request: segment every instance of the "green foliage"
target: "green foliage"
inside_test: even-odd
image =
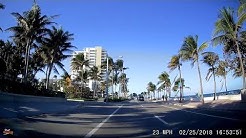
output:
[[[40,96],[54,97],[58,97],[65,98],[65,93],[56,91],[51,91],[53,90],[46,89],[43,87],[38,87],[30,83],[21,83],[16,81],[3,79],[0,79],[0,91],[12,93],[19,94],[29,95]]]

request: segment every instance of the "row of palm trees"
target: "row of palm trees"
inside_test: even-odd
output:
[[[71,44],[74,35],[66,31],[61,27],[55,27],[56,23],[52,20],[57,16],[52,16],[42,15],[41,9],[35,1],[34,2],[32,8],[26,12],[20,13],[14,12],[10,14],[15,17],[17,25],[4,29],[12,34],[7,41],[1,40],[0,41],[1,72],[1,79],[10,79],[14,81],[18,80],[18,76],[22,76],[21,81],[25,83],[32,83],[35,78],[36,74],[40,71],[46,73],[46,88],[49,88],[49,79],[52,71],[59,74],[58,69],[59,68],[66,72],[64,65],[60,62],[69,57],[68,51],[69,52],[73,51],[71,49],[76,47]],[[4,4],[0,4],[0,8],[4,8]]]
[[[99,90],[103,92],[105,92],[107,83],[106,81],[105,74],[102,73],[102,70],[105,70],[107,67],[107,61],[103,61],[102,66],[99,67],[95,66],[89,67],[89,62],[90,61],[85,58],[83,53],[79,53],[81,54],[77,54],[73,59],[72,57],[72,62],[71,66],[73,70],[77,70],[78,71],[78,75],[77,75],[75,80],[80,81],[81,87],[81,92],[83,92],[83,88],[85,87],[84,83],[88,83],[88,79],[93,80],[93,96],[94,98],[97,94],[96,92]],[[108,57],[108,72],[110,76],[108,86],[111,86],[112,90],[112,95],[120,95],[120,92],[124,94],[125,98],[128,91],[127,86],[129,79],[129,77],[128,79],[125,72],[124,74],[124,70],[128,68],[123,67],[123,59],[118,59],[115,63],[114,60],[110,57]],[[114,93],[116,93],[117,85],[121,85],[117,88],[119,89],[117,94]]]
[[[173,55],[167,67],[172,71],[178,68],[179,74],[179,82],[174,85],[172,90],[174,91],[179,88],[180,98],[181,102],[183,92],[184,84],[184,79],[182,78],[181,67],[183,62],[190,61],[192,68],[196,63],[200,84],[200,98],[203,104],[204,103],[203,92],[203,88],[202,77],[200,69],[200,61],[201,61],[209,66],[208,72],[206,76],[207,82],[213,75],[214,87],[214,101],[216,98],[216,76],[219,76],[223,78],[226,91],[227,91],[226,81],[226,77],[229,71],[233,71],[233,75],[236,77],[242,77],[243,83],[243,89],[246,89],[246,85],[245,81],[246,77],[245,75],[246,59],[246,50],[245,46],[246,42],[246,32],[243,28],[246,18],[246,3],[241,3],[235,15],[233,8],[225,8],[221,9],[219,14],[218,19],[215,24],[215,28],[214,32],[213,37],[210,42],[204,42],[199,45],[198,42],[198,35],[185,37],[182,45],[177,55]],[[218,53],[210,52],[204,52],[211,42],[212,46],[223,45],[223,59],[219,59]],[[162,83],[159,89],[164,88],[170,87],[170,80],[167,76],[169,75],[165,72],[158,76]],[[148,91],[155,91],[155,86],[150,82],[147,88]],[[165,82],[169,85],[162,86]]]
[[[128,92],[127,84],[129,81],[129,79],[124,71],[127,69],[128,69],[128,67],[124,67],[124,61],[121,59],[117,59],[115,62],[114,59],[112,57],[108,57],[108,69],[109,79],[108,83],[110,87],[111,85],[111,90],[113,97],[117,96],[119,99],[119,97],[123,92],[123,96],[126,97]],[[102,64],[102,68],[105,69],[107,68],[107,61],[104,61]],[[118,87],[118,93],[117,90],[117,85]],[[118,85],[119,83],[119,87]]]

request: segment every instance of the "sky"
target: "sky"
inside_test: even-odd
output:
[[[86,47],[102,46],[108,53],[112,57],[116,60],[119,56],[123,56],[124,63],[129,69],[125,71],[129,79],[128,86],[130,93],[140,93],[146,90],[147,85],[150,81],[156,84],[158,81],[158,76],[164,71],[169,72],[167,65],[173,55],[177,54],[183,42],[184,38],[190,35],[199,35],[198,44],[211,40],[215,23],[218,18],[219,10],[223,7],[231,7],[235,9],[239,6],[238,0],[147,0],[36,0],[42,10],[42,13],[49,16],[56,15],[60,16],[53,20],[65,30],[74,34],[74,39],[71,43],[78,48],[72,50],[81,50]],[[3,30],[9,27],[16,25],[16,20],[10,13],[17,12],[21,13],[30,9],[34,0],[0,0],[0,2],[6,6],[5,9],[0,11],[0,25]],[[197,67],[191,67],[189,62],[184,62],[181,68],[183,76],[185,80],[185,85],[192,88],[184,90],[184,95],[192,95],[198,92],[200,87],[199,82]],[[204,93],[212,93],[214,88],[212,79],[206,82],[205,77],[207,73],[208,66],[200,62],[203,81],[203,85]],[[228,77],[228,89],[230,90],[242,88],[242,78],[234,78],[229,72]],[[210,45],[205,51],[212,51],[218,53],[222,58],[222,46],[214,47]],[[1,32],[0,37],[2,39],[7,40],[11,34],[8,32]],[[62,61],[69,72],[70,58]],[[221,91],[221,78],[217,78],[217,91]],[[171,81],[173,81],[178,72],[176,71],[170,72]],[[37,78],[44,78],[45,74],[39,73]]]

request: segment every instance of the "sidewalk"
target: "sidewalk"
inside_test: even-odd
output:
[[[214,110],[232,111],[242,111],[246,112],[246,103],[238,100],[217,100],[213,101],[205,101],[205,102],[202,106],[202,103],[198,101],[185,101],[182,103],[177,102],[179,101],[172,101],[168,103],[174,105],[178,106],[181,106],[187,108],[200,108]]]

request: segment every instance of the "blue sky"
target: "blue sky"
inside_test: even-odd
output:
[[[40,6],[43,14],[50,15],[61,15],[53,21],[55,21],[66,30],[74,34],[74,40],[72,43],[78,48],[74,50],[81,50],[86,47],[91,47],[99,45],[106,49],[111,57],[117,58],[122,55],[125,62],[125,66],[130,68],[126,72],[129,78],[129,89],[132,94],[134,92],[139,93],[146,90],[147,84],[150,81],[157,83],[158,79],[158,75],[164,71],[168,71],[167,64],[173,54],[177,53],[185,37],[189,35],[199,35],[199,45],[203,42],[211,40],[215,22],[218,16],[219,10],[223,7],[229,7],[237,8],[239,4],[236,0],[171,0],[81,0],[36,0]],[[6,8],[0,11],[0,18],[1,16],[0,26],[5,29],[16,24],[15,18],[9,14],[12,12],[22,12],[30,9],[32,4],[33,0],[1,0],[1,3],[5,4]],[[199,85],[198,72],[195,65],[192,69],[188,61],[182,65],[182,72],[186,85],[192,88],[184,91],[186,95],[198,93]],[[208,82],[204,79],[207,72],[208,66],[204,64],[201,64],[204,90],[205,94],[213,92],[213,84],[212,79]],[[242,87],[242,83],[241,78],[234,79],[229,73],[228,78],[228,89],[237,89]],[[210,46],[206,51],[212,51],[222,54],[221,46],[215,47]],[[7,40],[10,33],[4,32],[0,34],[0,38]],[[172,81],[177,74],[178,71],[174,71],[169,74]],[[69,72],[69,59],[62,61]],[[220,90],[221,83],[219,82],[222,78],[217,78],[218,82],[217,90]],[[45,74],[39,74],[37,78],[43,78]]]

